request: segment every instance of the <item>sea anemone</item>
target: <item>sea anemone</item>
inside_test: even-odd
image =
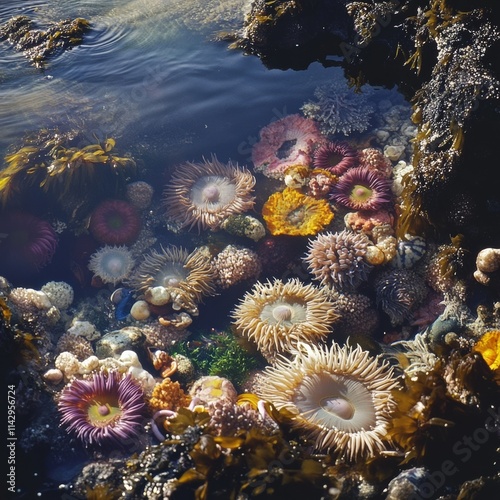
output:
[[[182,226],[190,229],[196,225],[199,230],[206,229],[217,230],[223,222],[229,215],[242,213],[252,208],[254,204],[253,188],[255,184],[255,177],[246,169],[230,163],[222,164],[213,156],[211,161],[206,160],[202,163],[196,163],[186,162],[178,167],[163,192],[163,198],[166,209],[166,214]]]
[[[57,234],[48,222],[34,215],[24,212],[12,212],[2,215],[0,221],[0,257],[1,263],[0,267],[6,274],[15,273],[27,273],[39,270],[50,262],[55,252],[58,243]]]
[[[291,350],[299,341],[316,342],[325,339],[331,330],[331,325],[338,317],[333,308],[334,306],[321,291],[312,285],[304,285],[297,279],[292,279],[285,283],[280,280],[276,279],[272,282],[268,281],[264,283],[257,282],[251,291],[246,293],[234,310],[232,315],[237,333],[256,343],[258,348],[268,357]]]
[[[153,249],[148,253],[129,280],[129,285],[136,290],[145,293],[147,301],[159,306],[171,303],[174,310],[187,309],[193,310],[193,314],[197,314],[196,304],[200,302],[204,295],[214,295],[214,275],[209,256],[197,249],[191,253],[180,247],[172,246],[166,249],[161,246],[161,252]],[[160,296],[164,298],[165,302],[160,299],[154,300]]]
[[[341,176],[336,184],[332,187],[332,199],[339,204],[350,209],[366,211],[376,211],[388,205],[392,200],[391,181],[374,170],[370,170],[364,167],[357,167],[349,170]]]
[[[496,371],[500,366],[500,330],[492,330],[483,334],[473,348],[473,351],[480,353],[491,370]]]
[[[97,373],[89,380],[82,380],[76,379],[63,389],[58,404],[59,410],[62,416],[61,423],[70,432],[76,434],[85,445],[120,445],[123,441],[134,437],[140,429],[145,405],[141,388],[135,383],[130,375],[123,377],[115,372],[106,373]]]
[[[303,194],[296,190],[287,187],[281,192],[273,193],[264,204],[262,210],[263,217],[271,234],[275,236],[279,235],[302,236],[315,235],[331,222],[334,216],[327,201],[322,199],[317,199]]]
[[[91,255],[88,267],[97,277],[101,279],[103,283],[111,283],[114,285],[128,278],[134,266],[134,260],[130,251],[124,246],[110,246],[106,245]]]
[[[309,437],[315,441],[315,449],[320,452],[329,452],[351,461],[371,458],[387,448],[386,436],[388,427],[395,405],[391,391],[400,386],[387,362],[381,362],[359,347],[346,346],[342,347],[334,343],[331,347],[300,344],[294,359],[279,358],[273,367],[267,367],[256,391],[260,397],[276,406],[277,410],[285,410],[291,417],[291,426],[300,431],[306,431]]]
[[[302,165],[307,166],[311,163],[313,147],[325,141],[314,121],[297,114],[293,114],[271,123],[260,130],[260,141],[254,145],[252,151],[252,159],[255,171],[261,172],[267,177],[283,179],[284,173],[288,167]]]
[[[315,168],[327,170],[336,175],[339,176],[343,174],[350,169],[357,166],[358,162],[358,156],[356,151],[348,144],[344,142],[327,142],[319,147],[314,154],[313,164]]]
[[[95,208],[91,215],[89,229],[93,237],[100,242],[107,245],[124,245],[132,243],[136,240],[141,229],[141,222],[139,214],[133,205],[123,200],[110,199],[102,202]]]
[[[373,266],[366,261],[367,250],[372,244],[368,237],[362,233],[356,233],[346,230],[340,232],[320,234],[314,239],[309,242],[307,254],[304,260],[307,264],[315,279],[320,281],[322,285],[333,287],[341,290],[348,291],[355,289],[362,282],[366,280]]]

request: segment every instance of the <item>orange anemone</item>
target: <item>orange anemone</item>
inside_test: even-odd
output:
[[[490,369],[494,371],[500,368],[500,330],[491,330],[482,335],[478,342],[474,346],[473,350],[480,353],[490,368]]]
[[[310,236],[315,235],[330,223],[334,216],[329,204],[325,199],[317,199],[303,194],[296,190],[287,187],[281,192],[273,193],[265,203],[262,210],[262,214],[268,228],[272,235]]]

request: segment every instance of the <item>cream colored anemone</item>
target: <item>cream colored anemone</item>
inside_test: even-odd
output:
[[[299,342],[316,342],[324,339],[331,332],[331,324],[339,317],[334,310],[334,306],[320,290],[312,285],[304,285],[297,279],[292,279],[285,283],[280,280],[276,279],[272,282],[268,281],[264,283],[257,282],[251,291],[247,292],[235,309],[232,314],[237,333],[256,343],[258,348],[264,355],[273,357],[276,353],[288,352]]]
[[[267,367],[257,390],[257,395],[281,409],[286,409],[292,416],[292,426],[301,431],[305,431],[315,442],[315,448],[321,452],[328,452],[350,461],[369,458],[388,448],[387,428],[395,407],[395,402],[391,392],[398,387],[398,381],[395,377],[392,370],[386,362],[381,363],[360,347],[344,346],[334,344],[330,347],[300,344],[293,360],[281,357],[273,367]]]
[[[152,250],[146,255],[129,282],[130,286],[146,295],[148,301],[156,305],[164,305],[170,302],[174,310],[186,309],[197,315],[196,304],[200,302],[203,296],[214,295],[214,276],[210,261],[210,257],[204,254],[201,250],[197,249],[190,253],[182,247],[172,246],[166,249],[161,246],[161,251]],[[157,299],[152,299],[153,295]]]
[[[226,164],[221,163],[213,156],[211,161],[206,160],[202,163],[195,163],[187,162],[179,166],[173,175],[170,182],[163,191],[163,198],[167,215],[179,223],[181,227],[192,227],[197,226],[198,230],[207,229],[216,230],[229,215],[241,213],[253,208],[254,203],[253,188],[256,182],[254,177],[249,170],[234,165],[230,162]]]

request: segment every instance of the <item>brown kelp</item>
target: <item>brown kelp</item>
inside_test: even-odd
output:
[[[119,186],[123,186],[128,177],[135,173],[136,163],[130,156],[119,156],[112,153],[116,143],[112,137],[92,144],[82,145],[84,139],[78,133],[72,132],[61,133],[57,130],[43,129],[35,133],[27,135],[20,146],[14,146],[4,159],[5,167],[0,173],[0,201],[5,206],[14,200],[15,196],[29,194],[32,190],[39,191],[63,205],[67,203],[73,206],[88,195],[94,193],[114,192]]]
[[[46,30],[36,29],[33,21],[26,16],[17,16],[12,18],[0,27],[0,41],[7,40],[17,50],[22,52],[30,61],[34,65],[39,68],[43,67],[47,58],[82,43],[83,36],[90,28],[90,23],[86,19],[78,18],[72,20],[68,19],[52,23],[48,26]]]

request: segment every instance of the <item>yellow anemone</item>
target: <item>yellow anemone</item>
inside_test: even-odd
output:
[[[500,368],[500,330],[492,330],[485,333],[474,346],[473,350],[480,353],[490,368],[490,369],[494,371]]]
[[[325,199],[317,199],[303,194],[296,190],[287,187],[281,192],[273,193],[265,203],[262,210],[262,214],[268,228],[272,235],[310,236],[315,235],[331,222],[334,216],[329,204]]]

